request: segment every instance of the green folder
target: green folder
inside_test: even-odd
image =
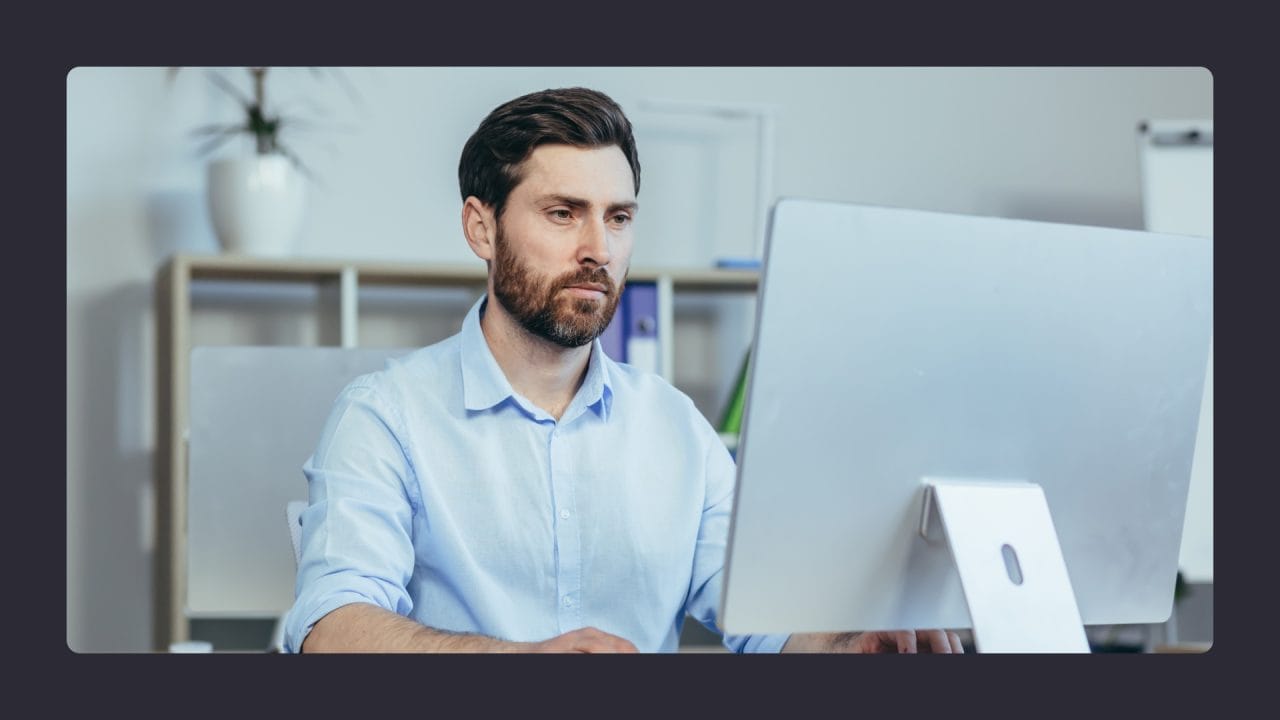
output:
[[[720,420],[718,431],[722,433],[736,434],[740,433],[745,397],[746,386],[750,356],[750,350],[748,350],[743,359],[733,391]]]

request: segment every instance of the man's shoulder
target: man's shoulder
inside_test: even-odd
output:
[[[666,456],[680,459],[683,468],[690,458],[711,458],[716,448],[729,457],[723,443],[711,422],[690,396],[659,374],[622,363],[616,363],[610,367],[614,390],[613,412],[621,421],[621,427],[631,430],[641,429],[649,443],[630,443],[638,446],[653,447],[652,442],[656,442]],[[720,465],[716,465],[717,473],[724,468]]]
[[[438,390],[448,386],[447,373],[458,367],[459,336],[455,335],[433,344],[401,353],[391,353],[382,369],[360,375],[352,380],[347,386],[345,392],[365,391],[378,395],[389,401],[402,398],[409,393]]]
[[[692,399],[660,374],[628,364],[609,359],[609,373],[615,396],[622,396],[626,399],[635,398],[643,398],[646,405],[650,407],[659,407],[677,410],[681,412],[698,414]]]

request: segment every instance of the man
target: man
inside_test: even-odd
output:
[[[487,295],[472,307],[459,334],[390,363],[384,371],[357,378],[340,395],[305,471],[310,490],[294,604],[285,620],[285,646],[291,651],[631,652],[676,650],[685,612],[715,629],[735,473],[731,458],[719,438],[687,397],[658,377],[608,359],[596,340],[615,314],[632,252],[640,168],[630,123],[617,105],[600,92],[578,88],[532,93],[491,111],[464,147],[459,167],[463,232],[472,250],[489,268]],[[961,651],[955,633],[932,632],[725,637],[725,645],[736,651]]]

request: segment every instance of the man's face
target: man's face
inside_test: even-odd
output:
[[[494,296],[527,331],[564,347],[577,347],[587,344],[602,333],[614,316],[625,280],[633,244],[632,222],[636,209],[633,176],[623,152],[615,146],[587,149],[564,145],[544,145],[536,148],[523,165],[524,177],[509,196],[503,215],[497,222],[493,274]]]

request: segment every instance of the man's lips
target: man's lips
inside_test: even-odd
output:
[[[609,293],[608,289],[605,285],[596,283],[580,283],[567,286],[565,289],[576,295],[586,297],[592,297]]]

